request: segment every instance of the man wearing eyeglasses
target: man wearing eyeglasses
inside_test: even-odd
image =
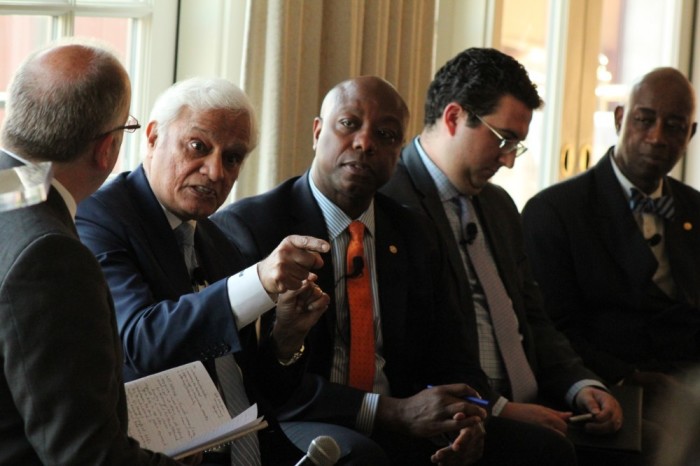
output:
[[[501,167],[512,168],[517,157],[527,150],[521,141],[526,138],[533,110],[543,104],[525,69],[513,58],[492,49],[471,48],[462,52],[440,69],[428,89],[423,132],[404,148],[395,174],[382,191],[400,202],[425,213],[435,224],[448,245],[451,272],[450,277],[459,293],[460,309],[469,316],[474,335],[479,341],[479,360],[489,380],[490,393],[483,393],[493,401],[492,414],[543,426],[565,433],[571,413],[591,412],[595,418],[585,426],[588,432],[603,433],[617,431],[623,422],[619,404],[607,391],[596,375],[584,367],[566,339],[557,331],[542,309],[538,291],[523,252],[520,219],[516,206],[506,192],[489,181]],[[567,408],[562,411],[539,404],[542,399]]]
[[[0,213],[0,360],[0,465],[176,465],[180,463],[156,453],[140,449],[138,443],[128,437],[127,403],[122,378],[123,351],[116,327],[114,305],[97,260],[79,240],[74,221],[76,207],[104,182],[117,160],[132,94],[128,74],[115,56],[100,47],[77,43],[51,45],[32,54],[15,73],[8,95],[8,111],[2,131],[0,169],[28,168],[37,163],[51,163],[53,177],[45,201]]]

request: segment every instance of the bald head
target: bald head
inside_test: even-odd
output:
[[[694,117],[695,109],[695,93],[691,83],[679,70],[671,67],[661,67],[653,70],[645,75],[634,84],[628,97],[628,103],[634,104],[638,97],[646,93],[650,93],[661,96],[666,96],[677,98],[675,109],[678,112]]]
[[[2,133],[3,142],[8,148],[29,159],[68,162],[80,156],[86,146],[99,134],[123,123],[127,119],[130,96],[130,83],[125,69],[111,53],[95,46],[79,44],[54,45],[39,51],[30,56],[15,73],[9,92],[7,114]]]
[[[665,67],[655,69],[643,76],[632,88],[625,106],[615,108],[615,123],[620,137],[614,153],[615,161],[623,173],[636,187],[649,194],[659,186],[660,181],[675,165],[686,152],[688,144],[696,129],[695,116],[695,93],[691,84],[685,76],[674,68]]]
[[[322,119],[340,103],[358,96],[375,100],[388,108],[400,121],[402,125],[402,136],[408,122],[409,114],[409,110],[403,99],[393,85],[387,81],[377,76],[360,76],[342,82],[338,84],[327,93],[323,100],[320,112],[320,116]]]

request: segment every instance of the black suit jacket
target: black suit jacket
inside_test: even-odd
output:
[[[0,213],[0,235],[3,245],[0,252],[0,358],[4,370],[0,376],[0,465],[38,465],[42,464],[81,465],[176,465],[176,461],[140,449],[137,443],[127,437],[127,411],[121,371],[123,356],[109,290],[94,256],[79,240],[67,207],[57,191],[52,188],[46,202],[27,207]],[[17,161],[0,150],[0,169],[18,165]]]
[[[581,175],[546,189],[529,201],[523,211],[527,250],[532,260],[534,272],[542,288],[547,310],[562,331],[566,333],[587,364],[612,383],[631,373],[635,369],[670,371],[688,363],[700,361],[698,343],[700,336],[700,201],[699,192],[671,178],[664,178],[664,190],[674,198],[676,210],[675,218],[665,223],[665,243],[678,293],[677,300],[667,296],[651,281],[658,264],[636,222],[612,167],[612,150],[594,167]]]
[[[529,265],[524,252],[519,212],[510,197],[502,188],[488,183],[479,195],[474,197],[474,204],[502,280],[511,300],[519,322],[519,329],[523,337],[524,350],[537,379],[541,396],[561,405],[567,391],[576,382],[583,379],[599,379],[596,375],[585,368],[565,337],[557,331],[543,309],[538,288],[532,277]],[[459,250],[434,183],[414,145],[410,143],[403,149],[401,158],[393,177],[381,190],[386,194],[405,205],[427,215],[435,225],[447,246],[451,272],[448,277],[454,288],[459,290],[459,306],[467,319],[468,338],[474,340],[478,339],[475,314],[471,292]],[[491,391],[492,398],[498,396]]]
[[[378,193],[375,199],[376,233],[376,266],[378,277],[386,374],[390,383],[393,396],[404,397],[415,394],[427,385],[469,381],[483,375],[471,356],[476,350],[476,341],[465,338],[460,320],[449,300],[452,294],[445,291],[444,251],[422,219]],[[268,193],[238,201],[216,213],[212,218],[244,254],[248,263],[256,262],[271,252],[285,236],[292,234],[309,235],[328,240],[328,233],[322,214],[311,192],[307,175],[290,179]],[[335,328],[335,284],[331,254],[323,255],[324,267],[318,271],[320,287],[331,296],[330,306],[308,335],[309,372],[316,375],[321,385],[308,391],[288,407],[286,414],[289,419],[319,420],[353,427],[364,393],[353,388],[328,382],[332,360]]]

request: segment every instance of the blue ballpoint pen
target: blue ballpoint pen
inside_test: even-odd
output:
[[[481,398],[479,397],[471,396],[467,396],[463,398],[464,400],[477,405],[485,408],[489,406],[489,401]],[[432,385],[426,385],[429,389],[435,387]]]

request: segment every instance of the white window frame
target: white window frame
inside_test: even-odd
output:
[[[150,110],[157,96],[174,82],[177,47],[177,26],[179,2],[172,0],[53,0],[44,1],[24,0],[18,1],[0,0],[0,15],[32,15],[51,16],[55,19],[52,24],[51,40],[73,36],[73,20],[75,16],[89,16],[133,19],[130,42],[132,46],[129,55],[129,63],[124,63],[129,70],[132,85],[132,99],[131,112],[143,125],[147,122]],[[142,129],[125,140],[122,155],[122,169],[132,169],[140,162],[141,156],[140,152],[146,132]],[[4,106],[5,96],[0,94],[0,105]]]

